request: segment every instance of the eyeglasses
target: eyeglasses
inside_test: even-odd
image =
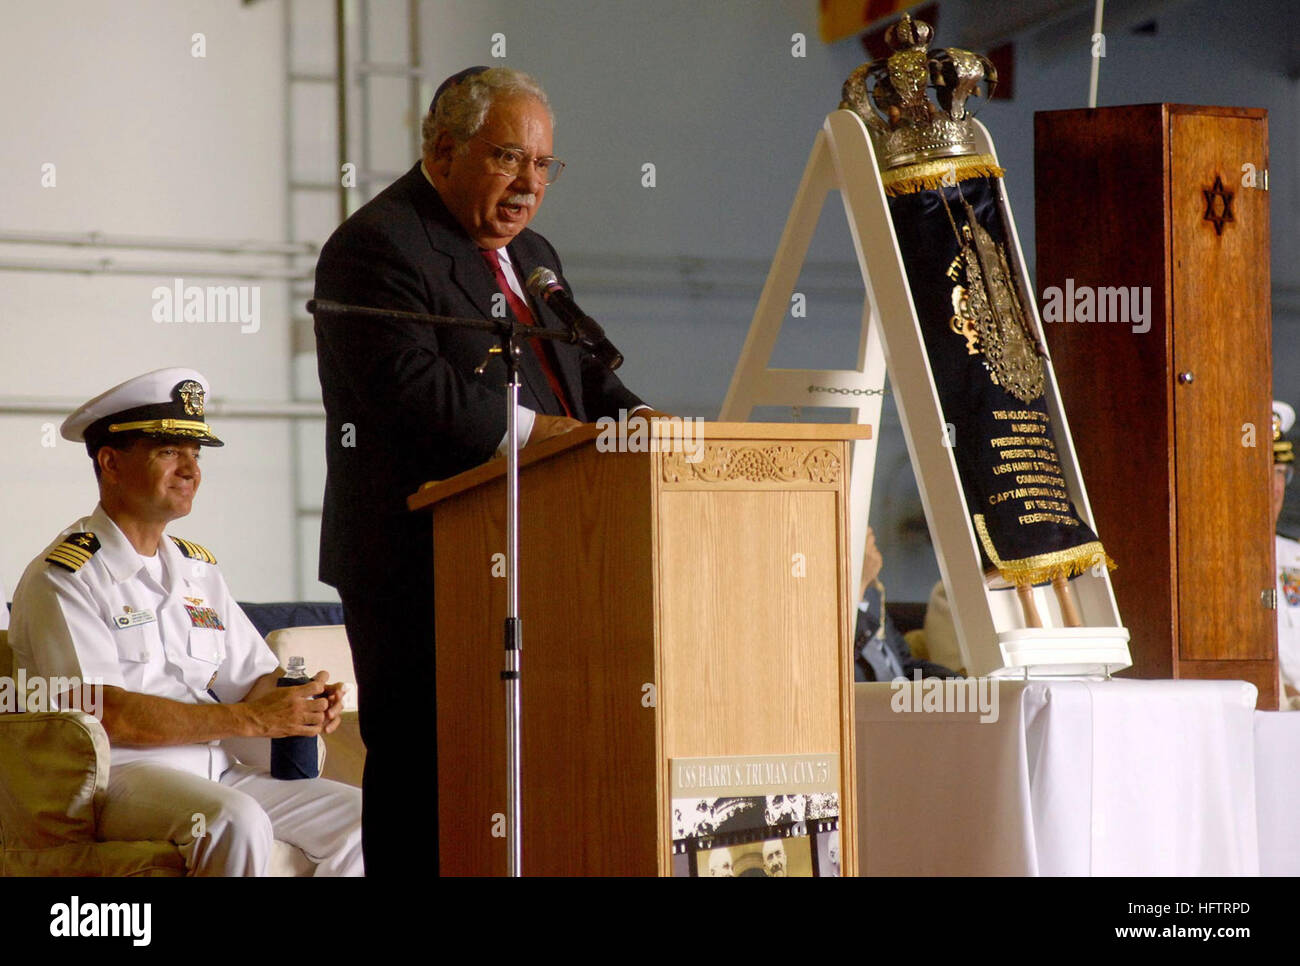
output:
[[[557,180],[565,166],[565,162],[553,157],[543,157],[531,158],[518,148],[500,146],[479,135],[473,136],[495,149],[493,157],[500,174],[517,177],[523,164],[527,162],[531,163],[542,177],[544,185],[549,186]]]

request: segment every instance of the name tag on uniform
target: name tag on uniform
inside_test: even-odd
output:
[[[150,609],[134,610],[115,617],[114,620],[117,627],[123,629],[156,621],[156,616],[154,611]]]

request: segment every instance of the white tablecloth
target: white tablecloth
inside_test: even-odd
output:
[[[1256,803],[1260,852],[1260,874],[1300,876],[1300,745],[1300,712],[1255,712]]]
[[[860,868],[863,874],[982,875],[1257,875],[1261,864],[1255,814],[1255,687],[1242,681],[1001,681],[996,722],[980,723],[980,711],[894,711],[895,687],[882,683],[856,685]]]

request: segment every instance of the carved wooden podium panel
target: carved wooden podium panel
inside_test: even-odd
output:
[[[1041,112],[1036,115],[1037,277],[1046,320],[1048,292],[1149,290],[1149,319],[1121,321],[1049,322],[1045,327],[1065,402],[1073,413],[1091,414],[1072,426],[1080,467],[1092,485],[1090,495],[1098,526],[1119,566],[1112,576],[1115,595],[1132,634],[1133,673],[1138,677],[1241,678],[1258,686],[1260,708],[1277,708],[1276,614],[1266,604],[1275,577],[1269,503],[1271,448],[1271,351],[1267,118],[1265,110],[1152,104],[1085,110]]]
[[[735,756],[830,754],[838,758],[843,874],[853,875],[856,860],[851,595],[847,563],[846,510],[848,439],[868,437],[868,426],[704,423],[699,452],[601,452],[591,425],[529,450],[521,460],[521,530],[523,869],[525,874],[668,874],[672,865],[671,763],[674,759]],[[503,874],[507,867],[502,815],[505,811],[505,701],[500,679],[505,587],[493,556],[504,552],[504,463],[497,460],[414,494],[411,509],[432,509],[435,559],[441,863],[445,874]]]

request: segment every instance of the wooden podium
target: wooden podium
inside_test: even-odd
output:
[[[850,425],[702,423],[697,451],[608,452],[597,426],[586,426],[521,453],[520,599],[522,623],[522,870],[527,874],[668,875],[672,865],[671,762],[676,758],[827,753],[838,757],[842,874],[857,872],[851,599],[847,539],[848,440],[869,438],[870,427]],[[504,610],[504,461],[496,460],[448,480],[428,485],[408,500],[411,510],[432,510],[435,559],[441,872],[445,874],[505,874],[505,738],[502,639]]]

